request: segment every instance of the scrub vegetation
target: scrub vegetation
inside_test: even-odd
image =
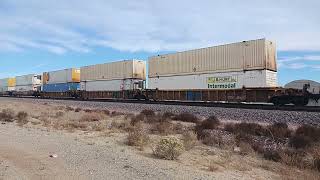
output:
[[[137,154],[148,154],[148,158],[160,159],[177,162],[187,166],[194,166],[199,169],[214,173],[218,171],[230,170],[249,171],[258,168],[288,179],[292,178],[308,176],[316,179],[320,177],[320,128],[309,125],[292,126],[285,123],[261,124],[249,122],[228,122],[219,120],[217,117],[213,116],[206,118],[201,118],[189,113],[174,114],[169,112],[163,113],[155,112],[151,110],[144,110],[139,113],[133,114],[127,114],[115,111],[111,111],[106,109],[83,109],[78,107],[64,106],[43,105],[43,110],[32,113],[24,109],[20,111],[16,111],[12,108],[8,108],[0,109],[0,121],[4,123],[17,123],[20,127],[29,128],[35,126],[40,126],[52,130],[66,131],[68,133],[83,132],[98,133],[104,136],[109,136],[123,138],[120,142],[127,147],[137,151]],[[246,167],[242,164],[246,161]]]

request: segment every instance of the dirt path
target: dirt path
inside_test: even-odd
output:
[[[33,154],[29,152],[25,152],[24,150],[16,149],[15,147],[5,146],[7,147],[0,146],[0,153],[1,151],[0,159],[4,160],[8,164],[6,168],[11,168],[11,171],[15,172],[16,176],[20,179],[52,179],[52,177],[57,179],[61,179],[67,176],[68,174],[63,167],[63,163],[59,159],[51,160],[47,158],[47,155],[43,154],[39,155],[37,154]],[[5,175],[8,176],[12,176],[13,174],[12,173]],[[4,179],[11,178],[7,177]]]

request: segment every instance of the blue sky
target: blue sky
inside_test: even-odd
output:
[[[258,1],[250,0],[238,1],[226,0],[218,2],[209,0],[194,1],[190,0],[107,0],[82,1],[74,0],[0,0],[0,78],[59,69],[133,58],[146,60],[148,56],[164,53],[185,50],[265,37],[277,43],[279,72],[278,76],[280,86],[295,79],[309,79],[320,81],[320,13],[318,9],[320,2],[316,0],[280,0]]]

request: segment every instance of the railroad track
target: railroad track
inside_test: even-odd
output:
[[[19,98],[38,99],[57,100],[78,101],[104,102],[126,103],[147,104],[154,104],[171,105],[190,106],[211,107],[231,108],[244,109],[253,109],[270,110],[291,111],[313,112],[320,112],[320,107],[314,106],[299,106],[289,105],[279,106],[275,106],[271,104],[259,104],[237,103],[231,103],[213,102],[209,102],[179,101],[153,101],[137,100],[133,100],[111,99],[90,99],[86,100],[71,98],[45,98],[23,97],[7,97],[10,98]],[[7,96],[3,96],[1,97],[5,97]]]

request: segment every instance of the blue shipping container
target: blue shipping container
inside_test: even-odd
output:
[[[187,91],[187,100],[190,101],[200,101],[201,99],[201,92],[191,91]]]
[[[75,90],[80,90],[80,83],[61,83],[57,84],[47,84],[43,85],[43,89],[41,90],[44,92],[65,92]]]

